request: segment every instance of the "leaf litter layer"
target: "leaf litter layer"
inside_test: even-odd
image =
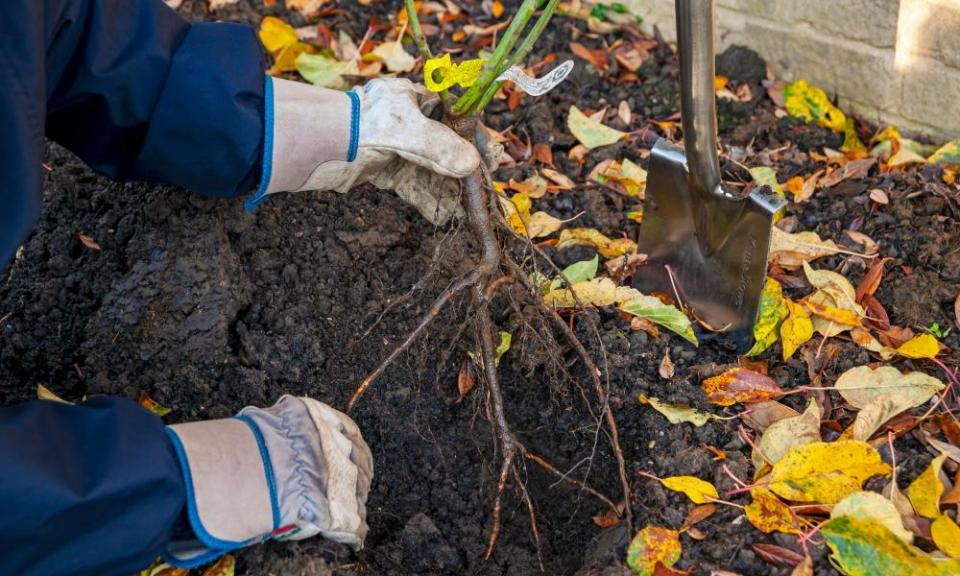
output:
[[[458,254],[471,249],[446,231],[433,231],[392,197],[361,189],[343,197],[313,195],[270,203],[253,218],[232,207],[153,187],[109,184],[88,174],[73,158],[52,150],[48,211],[0,298],[5,337],[0,346],[4,400],[29,398],[39,381],[72,401],[87,393],[123,393],[135,398],[141,390],[172,410],[167,422],[228,415],[246,404],[269,402],[282,392],[309,393],[343,406],[356,384],[411,330],[429,303],[463,268],[455,258],[436,269],[430,264],[433,253]],[[379,478],[371,502],[371,539],[359,562],[320,542],[257,548],[238,555],[238,573],[305,572],[329,561],[343,573],[540,573],[524,503],[516,492],[506,492],[501,541],[492,558],[485,563],[490,503],[499,470],[480,385],[457,405],[449,405],[434,391],[435,369],[469,308],[449,310],[360,404],[357,416],[376,452]],[[583,213],[571,226],[594,228],[613,238],[636,232],[623,182],[589,177],[605,159],[645,166],[643,134],[590,152],[582,165],[566,155],[577,144],[566,128],[570,105],[590,114],[610,104],[604,123],[626,133],[647,125],[655,133],[668,134],[676,100],[670,89],[676,73],[669,53],[653,45],[633,83],[625,83],[630,55],[610,60],[602,77],[581,58],[571,80],[543,99],[492,103],[485,120],[496,130],[512,127],[506,149],[521,162],[496,174],[496,180],[524,182],[545,163],[531,161],[536,143],[551,143],[553,169],[578,183],[576,191],[537,199],[537,208],[565,220]],[[785,227],[814,232],[849,252],[865,251],[846,231],[860,231],[881,246],[881,255],[893,257],[875,294],[896,326],[950,326],[960,272],[955,203],[942,193],[940,174],[930,168],[884,173],[875,168],[814,192],[807,203],[792,205]],[[727,417],[745,407],[720,409],[705,402],[698,384],[738,361],[707,338],[697,350],[676,335],[635,329],[613,308],[588,313],[598,324],[630,473],[646,470],[661,477],[690,476],[715,484],[721,496],[736,487],[721,467],[750,482],[752,449],[738,433],[738,420],[710,419],[701,426],[669,424],[658,412],[636,400],[641,395]],[[596,442],[576,389],[552,390],[541,358],[530,358],[522,342],[522,315],[505,308],[495,320],[516,336],[499,369],[511,423],[526,446],[563,471],[586,474],[583,455],[595,454],[587,479],[602,494],[618,496],[616,464],[604,442]],[[622,525],[600,529],[591,518],[609,507],[529,462],[523,472],[541,527],[542,550],[546,571],[561,574],[623,562],[630,538]],[[757,101],[719,100],[727,157],[754,167],[769,160],[784,188],[793,176],[807,178],[823,165],[781,147],[789,143],[804,153],[842,145],[834,132],[776,117],[762,86],[727,71],[734,95],[749,83]],[[793,541],[752,529],[737,510],[717,504],[718,511],[695,526],[680,536],[684,552],[675,568],[787,574],[792,568],[763,561]],[[779,342],[761,357],[782,390],[818,383],[830,387],[846,370],[879,360],[840,336],[821,343],[819,333],[783,363]],[[685,495],[633,476],[636,523],[680,529],[693,505]],[[931,458],[916,428],[896,440],[900,491],[926,470]],[[597,50],[603,43],[580,21],[576,39],[565,26],[553,25],[528,61],[539,61],[552,52],[564,59],[572,41]],[[382,3],[320,18],[336,33],[344,29],[359,43],[374,12],[385,22],[400,5]],[[836,251],[813,267],[839,271],[856,286],[868,267]],[[256,20],[263,8],[242,3],[207,15],[199,1],[182,7],[198,17]],[[368,338],[355,344],[374,318],[416,284],[419,293],[413,305],[398,305]],[[594,248],[545,248],[561,267],[593,259]],[[790,275],[803,280],[803,271],[783,271],[784,294],[796,302],[810,289],[791,288]],[[943,377],[930,363],[899,360],[896,367]],[[447,395],[455,395],[458,361],[440,375]],[[727,159],[728,180],[750,183],[751,175]],[[831,571],[824,548],[811,547],[818,574]],[[780,399],[800,414],[810,405],[802,393]],[[573,328],[585,343],[596,338],[580,316]],[[276,7],[266,10],[298,25],[300,17]],[[629,125],[616,111],[625,100],[631,111]],[[660,374],[665,355],[674,367],[668,379]],[[821,429],[824,441],[834,441],[841,430]],[[473,351],[469,337],[452,358]],[[885,191],[889,204],[872,201],[878,188]],[[804,353],[821,353],[809,371]],[[957,346],[956,329],[942,341]],[[55,223],[68,221],[78,229],[66,231]],[[102,248],[91,250],[80,234]]]

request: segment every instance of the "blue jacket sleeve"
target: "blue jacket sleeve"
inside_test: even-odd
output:
[[[13,407],[0,408],[0,502],[4,503],[0,519],[0,574],[24,576],[98,576],[135,573],[156,558],[177,527],[185,505],[185,493],[179,466],[160,419],[129,400],[102,396],[76,406],[47,401],[36,401]]]
[[[46,85],[46,135],[73,151],[94,169],[114,178],[146,180],[176,184],[205,195],[234,196],[254,189],[259,174],[260,149],[263,136],[264,56],[254,31],[249,26],[223,23],[189,23],[159,0],[45,0]]]

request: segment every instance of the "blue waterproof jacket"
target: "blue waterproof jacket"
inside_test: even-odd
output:
[[[264,124],[264,57],[253,29],[238,24],[188,23],[160,0],[0,0],[0,270],[5,268],[37,218],[41,200],[42,158],[46,137],[70,149],[97,171],[115,178],[173,183],[205,195],[230,196],[251,192],[259,180]],[[185,496],[179,465],[158,418],[129,400],[98,397],[78,407],[38,401],[0,410],[0,574],[14,576],[129,575],[149,564],[182,525]]]

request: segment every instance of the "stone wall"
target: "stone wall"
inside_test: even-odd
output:
[[[718,51],[732,44],[744,45],[760,52],[781,79],[790,81],[803,78],[839,96],[842,109],[852,109],[873,120],[892,123],[902,128],[922,131],[941,139],[960,137],[960,0],[717,0]],[[630,11],[643,17],[645,26],[657,25],[666,38],[675,38],[674,0],[624,0]]]

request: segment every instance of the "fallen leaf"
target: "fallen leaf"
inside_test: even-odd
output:
[[[162,418],[172,411],[168,408],[161,405],[155,401],[144,391],[140,391],[138,397],[138,403],[144,408],[152,412]]]
[[[884,269],[885,265],[889,258],[875,259],[855,290],[855,298],[858,303],[862,303],[865,296],[874,294],[879,287],[883,277]]]
[[[632,113],[629,104],[627,100],[622,100],[618,106],[618,110],[617,114],[620,119],[624,124],[630,126],[632,118]]]
[[[752,404],[749,413],[743,413],[743,419],[748,425],[759,432],[763,432],[775,423],[784,419],[799,416],[799,413],[793,409],[775,400],[769,400]]]
[[[573,284],[593,279],[597,273],[599,265],[599,258],[596,254],[593,259],[576,262],[566,267],[562,272],[562,278]]]
[[[620,514],[616,511],[608,507],[603,513],[596,515],[592,517],[594,524],[601,528],[607,528],[615,526],[620,523],[622,519]]]
[[[672,331],[694,345],[698,346],[698,341],[689,318],[674,306],[664,303],[656,297],[642,294],[638,297],[632,299],[620,305],[620,309],[634,315],[651,321]]]
[[[841,151],[849,155],[855,154],[866,155],[867,149],[857,134],[854,119],[850,117],[846,117],[843,130],[844,136],[844,141],[841,147]]]
[[[898,150],[890,157],[886,163],[886,168],[889,169],[915,164],[922,164],[926,162],[925,158],[916,152],[905,146],[900,146]]]
[[[472,367],[474,365],[471,361],[464,360],[461,365],[458,375],[458,379],[457,383],[458,387],[458,397],[457,402],[462,401],[466,396],[475,386],[475,379],[472,372],[473,372]]]
[[[935,337],[930,334],[921,334],[912,338],[897,348],[896,352],[901,355],[909,358],[920,359],[932,359],[939,353],[940,347],[939,343]]]
[[[589,118],[575,106],[570,106],[567,122],[568,128],[581,144],[591,149],[612,144],[625,137],[626,133],[606,126]]]
[[[841,516],[827,521],[820,530],[832,553],[831,562],[844,574],[851,576],[945,576],[960,572],[960,561],[938,562],[917,548],[903,541],[883,525],[877,522],[845,516]]]
[[[235,572],[235,559],[232,555],[228,554],[221,557],[211,566],[203,572],[203,576],[234,576]]]
[[[849,179],[860,179],[865,177],[876,163],[876,158],[870,157],[862,159],[848,162],[841,167],[825,175],[817,184],[823,188],[831,188]]]
[[[908,401],[908,408],[921,405],[944,388],[944,384],[938,379],[921,372],[902,373],[896,368],[889,366],[860,366],[848,370],[839,376],[835,383],[834,387],[847,402],[856,408],[863,409],[878,396],[896,394]]]
[[[803,118],[807,122],[815,122],[820,126],[828,128],[836,132],[842,132],[846,122],[846,117],[843,112],[831,103],[822,89],[811,85],[806,80],[799,80],[786,85],[783,93],[786,111],[792,116]]]
[[[779,328],[787,312],[782,294],[782,285],[776,280],[772,278],[767,278],[761,296],[757,321],[753,328],[754,342],[753,347],[745,354],[752,357],[760,354],[776,342],[779,335]]]
[[[498,332],[500,340],[496,349],[495,362],[495,366],[498,366],[502,356],[511,348],[512,337],[511,333],[502,330]]]
[[[567,190],[574,189],[576,185],[575,182],[565,175],[549,168],[543,168],[541,171],[546,178],[559,188]],[[551,163],[552,161],[552,155],[551,157]]]
[[[494,0],[491,6],[491,13],[494,18],[499,18],[503,15],[504,11],[504,6],[500,0]]]
[[[555,308],[573,308],[580,304],[587,306],[605,307],[615,304],[617,300],[617,285],[610,278],[603,277],[575,283],[568,287],[554,289],[544,294],[544,303]]]
[[[88,248],[94,250],[99,251],[102,249],[97,242],[91,237],[83,234],[79,234],[78,236],[81,242]]]
[[[813,567],[813,558],[809,555],[805,555],[803,560],[797,565],[791,573],[791,576],[814,576]]]
[[[642,200],[645,196],[645,192],[648,174],[646,170],[626,158],[621,161],[611,159],[600,162],[588,175],[588,179],[593,181],[620,189],[627,195]]]
[[[910,408],[913,398],[897,394],[885,394],[876,397],[865,407],[859,411],[849,431],[853,439],[866,441],[890,419]]]
[[[552,150],[549,144],[543,143],[541,142],[534,145],[532,154],[534,159],[539,162],[550,166],[554,165]],[[550,176],[545,173],[549,179]]]
[[[768,376],[743,368],[733,368],[719,375],[703,380],[702,389],[707,395],[707,400],[712,403],[723,406],[728,406],[738,403],[746,403],[759,402],[779,398],[783,393],[779,385]]]
[[[778,264],[785,269],[792,270],[799,268],[805,263],[823,257],[837,254],[843,251],[831,240],[824,241],[814,232],[787,233],[774,226],[771,230],[770,262]]]
[[[669,356],[669,351],[666,349],[660,363],[658,372],[661,377],[667,380],[671,379],[674,375],[675,371],[675,367]]]
[[[682,532],[713,515],[716,511],[716,505],[710,503],[694,506],[688,514],[680,530]]]
[[[788,360],[800,346],[812,338],[814,331],[813,324],[806,310],[801,306],[787,299],[783,300],[789,312],[789,314],[780,327],[780,333],[783,346],[783,361]]]
[[[543,177],[535,173],[526,179],[520,182],[510,179],[509,187],[514,190],[525,194],[529,197],[533,199],[541,198],[547,193],[548,183]]]
[[[682,550],[678,532],[674,530],[648,525],[634,536],[628,548],[627,555],[627,564],[636,576],[653,576],[657,562],[668,567],[672,566],[679,560]]]
[[[782,187],[778,182],[775,170],[766,166],[759,167],[754,167],[749,169],[750,174],[757,186],[767,186],[779,196],[786,198]]]
[[[674,476],[660,479],[663,486],[673,491],[680,492],[686,495],[690,500],[696,504],[706,504],[719,499],[719,495],[715,487],[711,484],[698,478],[691,476]]]
[[[960,295],[959,293],[954,302],[954,307],[955,323],[958,329],[960,329]]]
[[[189,576],[189,569],[177,568],[172,567],[160,558],[157,558],[151,565],[151,566],[143,570],[138,573],[139,576]]]
[[[771,544],[753,544],[752,547],[757,554],[762,559],[767,562],[776,565],[787,565],[794,566],[800,564],[803,560],[803,556],[789,549],[779,546]]]
[[[794,447],[776,463],[766,478],[770,490],[781,497],[791,501],[831,504],[838,502],[853,492],[859,491],[864,481],[875,475],[887,475],[891,468],[882,461],[878,452],[867,443],[853,440],[839,440],[831,443],[815,442]]]
[[[605,50],[593,50],[577,42],[571,42],[569,46],[572,53],[588,62],[598,70],[602,71],[606,69],[608,65],[608,52]]]
[[[211,11],[215,11],[225,6],[236,4],[240,0],[210,0],[208,6]]]
[[[828,337],[832,337],[851,328],[862,326],[861,314],[856,311],[838,307],[835,299],[824,291],[819,290],[802,301],[803,305],[812,315],[811,322],[815,331]]]
[[[343,75],[359,75],[359,68],[355,60],[341,62],[321,54],[300,53],[297,57],[295,63],[297,70],[304,79],[315,85],[335,89],[345,89],[349,87],[348,83],[343,79]]]
[[[302,42],[296,42],[296,43],[288,45],[281,49],[277,55],[273,65],[269,71],[272,75],[286,72],[293,72],[297,70],[296,65],[296,60],[301,53],[315,54],[317,50],[312,45]]]
[[[860,520],[876,522],[884,526],[899,538],[908,544],[913,542],[913,534],[903,526],[900,513],[895,505],[889,500],[878,493],[866,491],[859,491],[851,494],[835,505],[832,510],[830,517],[835,518],[846,516],[855,518]]]
[[[960,527],[950,518],[946,515],[941,515],[932,522],[930,529],[933,540],[944,553],[953,558],[960,558]]]
[[[67,404],[73,404],[72,402],[66,401],[50,390],[42,384],[38,383],[37,386],[37,398],[41,400],[52,401]]]
[[[803,266],[806,277],[812,286],[830,295],[841,309],[853,311],[862,315],[863,311],[856,302],[856,290],[845,277],[835,272],[827,270],[815,270],[805,261]]]
[[[573,245],[587,245],[594,246],[603,257],[610,258],[637,253],[637,247],[636,243],[626,238],[611,239],[594,229],[588,228],[573,228],[563,230],[558,240],[557,246],[558,250]]]
[[[780,532],[798,534],[802,532],[798,527],[796,517],[788,505],[783,502],[769,490],[763,487],[751,489],[750,493],[752,498],[751,502],[744,507],[745,516],[753,526],[765,533]]]
[[[786,454],[795,447],[802,445],[820,441],[820,422],[822,415],[822,410],[815,398],[811,398],[809,405],[803,413],[797,416],[783,419],[770,425],[763,433],[752,456],[754,466],[758,469],[766,463],[775,464]]]
[[[960,138],[946,143],[934,152],[927,160],[928,163],[948,166],[960,166]]]
[[[292,10],[297,10],[306,17],[309,18],[313,16],[319,11],[321,6],[330,0],[286,0],[285,3],[287,9]]]
[[[545,212],[541,211],[537,211],[530,215],[525,224],[525,234],[532,239],[540,238],[552,234],[561,228],[564,222]]]
[[[907,487],[907,495],[915,511],[922,517],[934,519],[940,516],[940,510],[939,501],[945,489],[939,477],[941,468],[946,455],[941,454],[932,460],[928,467]]]
[[[408,72],[412,71],[417,60],[403,49],[402,42],[398,41],[394,41],[384,42],[372,50],[372,53],[381,59],[389,71],[394,72]]]
[[[876,203],[881,205],[885,205],[889,204],[889,198],[886,193],[882,190],[878,188],[870,189],[869,196],[870,200]]]
[[[266,51],[274,53],[279,51],[287,46],[297,43],[299,38],[294,28],[290,25],[276,17],[268,16],[262,19],[258,35]]]
[[[687,406],[681,406],[668,404],[661,401],[657,398],[640,395],[639,398],[640,403],[649,405],[666,417],[671,424],[690,423],[697,427],[703,426],[714,417],[712,414]]]

